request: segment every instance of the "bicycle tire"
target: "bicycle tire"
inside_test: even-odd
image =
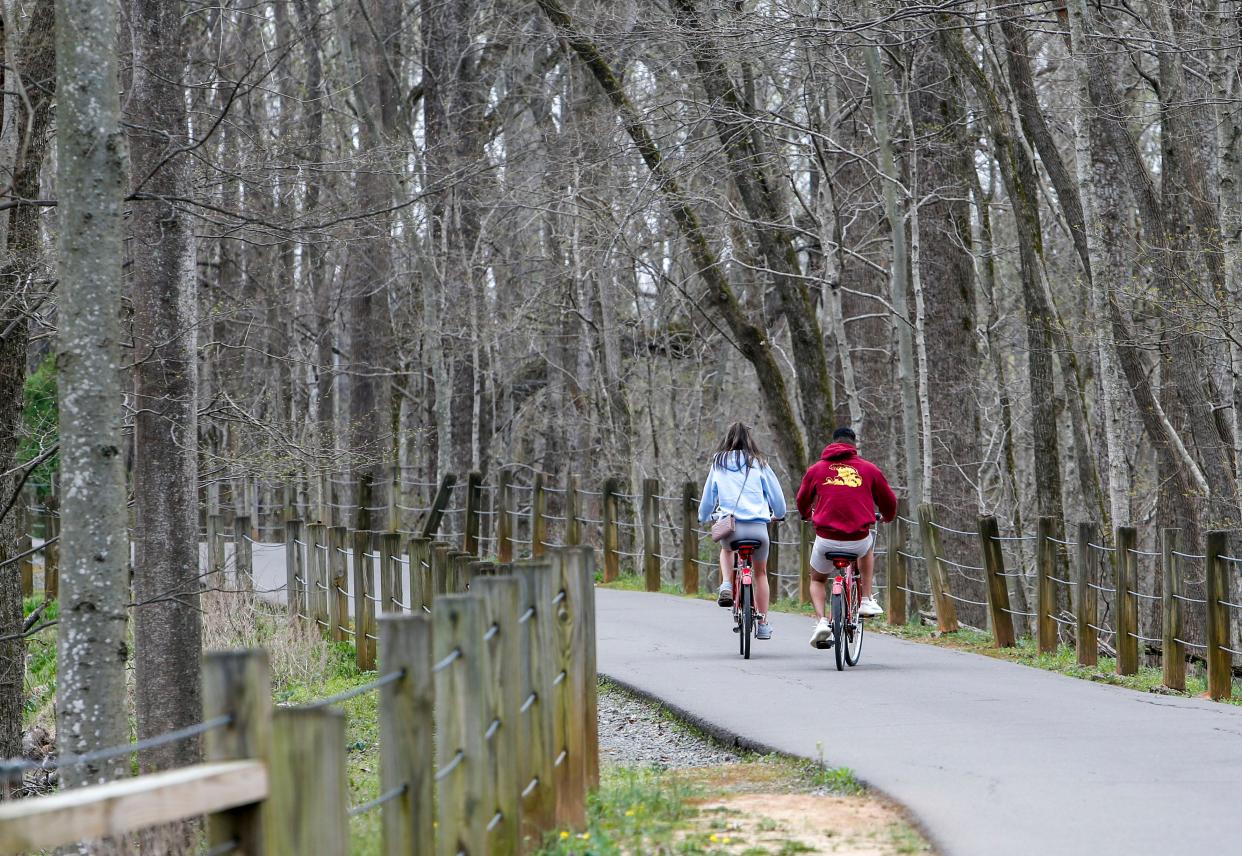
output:
[[[835,592],[832,596],[832,624],[834,640],[833,646],[834,650],[836,667],[838,671],[843,671],[845,666],[844,611],[845,613],[844,595]]]
[[[750,659],[754,612],[752,606],[752,585],[743,585],[742,590],[742,627],[741,638],[743,659]]]
[[[740,584],[734,602],[734,632],[738,635],[739,651],[740,656],[745,654],[744,624],[741,606],[742,590]]]
[[[858,607],[862,599],[861,590],[856,582],[850,588],[850,602],[851,608],[846,617],[846,666],[857,666],[859,658],[862,658],[862,627],[864,623],[858,615]]]

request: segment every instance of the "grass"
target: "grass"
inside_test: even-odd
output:
[[[25,702],[23,714],[23,728],[29,728],[37,724],[54,731],[53,711],[56,694],[57,658],[56,633],[49,629],[28,638],[25,680]],[[58,602],[52,601],[45,607],[38,620],[38,624],[58,620]],[[42,604],[42,598],[30,597],[23,600],[24,615],[28,617]]]
[[[941,634],[932,627],[921,624],[894,625],[874,620],[868,623],[869,629],[901,638],[983,655],[1086,680],[1090,680],[1143,692],[1190,697],[1204,696],[1207,692],[1207,682],[1201,665],[1188,664],[1185,692],[1177,691],[1163,686],[1162,670],[1157,666],[1141,666],[1135,675],[1117,675],[1115,658],[1101,656],[1094,667],[1078,665],[1074,647],[1062,645],[1053,653],[1041,654],[1032,638],[1021,638],[1015,648],[997,649],[989,634],[963,629],[951,634]],[[792,598],[778,598],[771,605],[771,611],[812,616],[814,611],[811,605]],[[608,588],[639,591],[646,590],[642,576],[624,574],[620,579],[602,586]],[[714,592],[701,592],[696,595],[684,595],[679,584],[663,581],[661,592],[709,600],[714,599]],[[1233,696],[1224,703],[1242,706],[1242,681],[1235,680]]]
[[[674,770],[657,767],[604,766],[600,788],[588,800],[588,827],[582,831],[559,830],[548,836],[540,856],[619,856],[623,854],[658,854],[665,856],[766,856],[820,852],[820,847],[806,843],[818,839],[804,830],[792,828],[788,818],[776,812],[769,817],[765,810],[779,808],[784,797],[799,799],[814,797],[831,818],[832,806],[825,801],[833,797],[859,806],[873,801],[847,768],[826,769],[817,764],[775,756],[748,756],[738,763]],[[863,837],[880,848],[866,852],[905,854],[931,852],[916,831],[890,810],[889,818],[880,827],[860,833],[842,828],[840,846]],[[747,807],[742,815],[728,803],[738,797]]]

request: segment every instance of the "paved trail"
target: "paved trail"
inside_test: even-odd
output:
[[[710,729],[762,747],[817,760],[851,768],[865,782],[906,805],[944,856],[1109,856],[1113,854],[1242,854],[1242,708],[1199,700],[1145,694],[1062,676],[986,657],[868,634],[860,666],[837,674],[831,652],[809,648],[810,620],[800,616],[774,615],[775,639],[754,644],[753,660],[741,661],[726,611],[706,602],[658,594],[597,590],[599,672],[664,702]]]

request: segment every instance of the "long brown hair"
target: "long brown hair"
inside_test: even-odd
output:
[[[754,439],[751,429],[740,421],[730,424],[713,457],[713,464],[724,469],[732,452],[741,452],[747,468],[755,466],[763,466],[766,462]]]

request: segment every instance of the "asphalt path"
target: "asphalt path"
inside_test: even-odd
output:
[[[1203,700],[1141,693],[971,654],[871,633],[865,636],[861,665],[838,674],[832,652],[809,647],[811,622],[803,616],[773,614],[774,639],[753,644],[752,660],[740,659],[728,612],[712,603],[667,595],[601,589],[597,591],[598,666],[600,673],[667,706],[719,737],[747,747],[790,754],[852,769],[860,780],[904,805],[940,853],[953,856],[1242,853],[1242,708]]]

